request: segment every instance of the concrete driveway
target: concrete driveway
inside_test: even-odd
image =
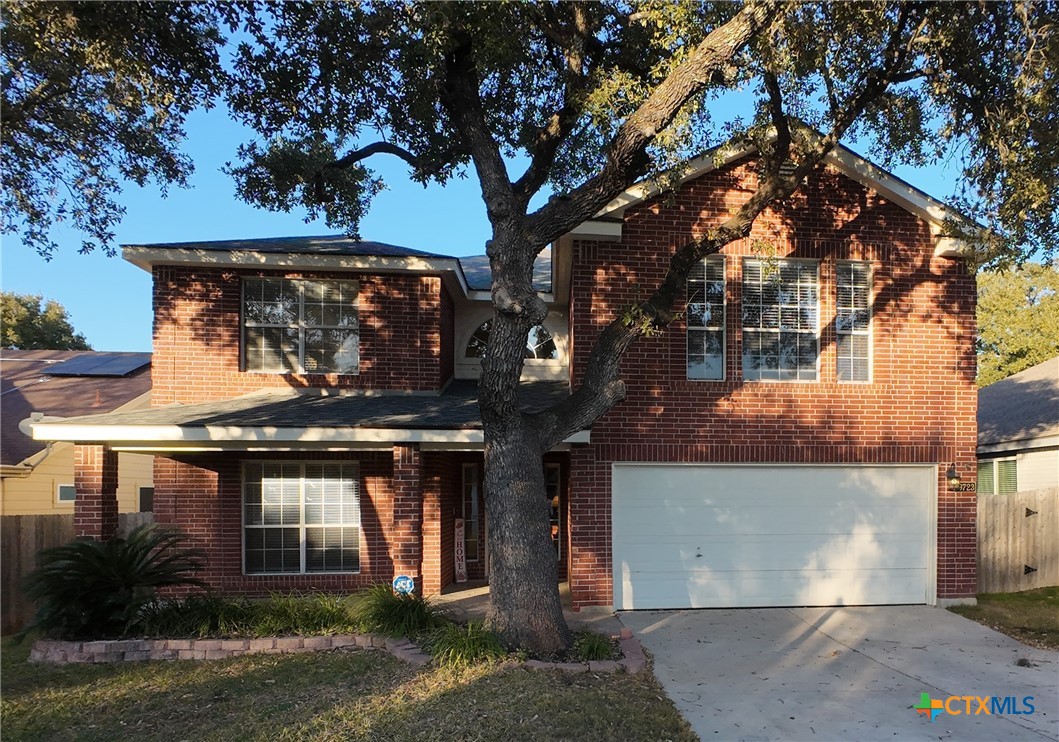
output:
[[[821,608],[621,612],[618,618],[637,635],[654,658],[655,674],[702,740],[1010,740],[1059,740],[1059,652],[1031,649],[1006,636],[944,610],[925,606],[887,607]],[[949,706],[960,715],[941,713],[932,722],[914,709],[924,691],[934,700],[957,696],[1014,696],[1019,711],[1028,711],[1023,697],[1032,696],[1033,713],[992,715],[974,714],[980,704],[971,700],[971,715],[966,714],[967,701],[952,701]],[[1021,658],[1033,666],[1016,665]]]

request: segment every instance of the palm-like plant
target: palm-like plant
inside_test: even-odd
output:
[[[148,525],[136,528],[125,538],[115,538],[105,542],[77,541],[38,553],[38,568],[25,579],[24,588],[27,595],[39,604],[36,615],[22,633],[37,627],[47,636],[75,639],[111,637],[125,635],[134,627],[142,609],[154,596],[158,587],[188,585],[206,586],[193,574],[205,567],[203,552],[183,547],[187,536],[172,530]]]

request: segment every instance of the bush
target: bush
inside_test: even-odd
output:
[[[413,637],[438,627],[444,622],[439,612],[423,597],[413,594],[396,594],[388,584],[379,584],[373,586],[358,596],[357,614],[361,625],[365,630],[390,636],[402,636]]]
[[[211,594],[190,596],[184,600],[158,600],[145,608],[141,622],[144,635],[155,637],[258,637],[282,635],[326,635],[358,632],[359,626],[347,598],[326,594],[273,594],[268,600],[254,601],[244,598],[226,598]]]
[[[192,575],[205,565],[201,552],[182,547],[187,538],[175,531],[148,525],[134,529],[127,538],[115,538],[105,542],[76,541],[38,553],[38,568],[25,579],[26,596],[38,603],[36,615],[19,636],[23,636],[34,628],[40,629],[45,636],[68,639],[91,639],[126,635],[136,624],[145,606],[153,600],[157,587],[191,585],[205,586]]]
[[[471,622],[464,626],[447,622],[428,634],[424,643],[427,650],[440,664],[451,667],[464,668],[474,664],[502,659],[507,654],[500,640],[485,628],[481,622]]]
[[[573,657],[581,661],[593,661],[610,660],[615,656],[615,649],[613,641],[608,637],[592,631],[585,630],[580,632],[576,635],[572,651]]]
[[[183,638],[200,638],[244,635],[248,627],[254,624],[255,606],[245,598],[228,599],[214,594],[189,595],[186,599],[166,599],[153,601],[143,609],[139,623],[144,637]]]

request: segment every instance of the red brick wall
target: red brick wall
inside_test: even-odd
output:
[[[377,275],[231,270],[160,265],[154,269],[154,340],[152,401],[155,406],[230,398],[265,388],[314,387],[365,389],[438,390],[452,375],[451,348],[443,351],[443,337],[447,334],[451,346],[451,331],[443,328],[444,291],[439,277],[407,274]],[[241,370],[240,304],[242,277],[265,276],[359,279],[360,375],[246,373]]]
[[[74,478],[76,494],[74,516],[74,534],[78,537],[89,537],[100,540],[108,540],[115,534],[118,523],[117,487],[118,483],[118,454],[105,446],[77,444],[74,448]]]
[[[955,461],[965,482],[975,478],[976,405],[974,339],[975,285],[973,275],[959,262],[933,257],[933,242],[926,224],[836,172],[814,174],[806,190],[757,220],[750,238],[727,246],[726,381],[688,381],[685,367],[686,327],[680,320],[659,337],[640,340],[626,355],[622,365],[628,396],[593,426],[591,446],[573,451],[571,467],[572,589],[576,606],[611,603],[610,466],[613,461],[934,463],[940,466],[938,516],[938,596],[959,597],[975,595],[975,495],[948,493],[943,472]],[[621,244],[579,242],[574,249],[571,305],[574,377],[578,379],[599,330],[622,308],[641,298],[661,280],[674,248],[718,223],[750,194],[755,177],[746,164],[735,164],[688,184],[671,204],[656,198],[627,211]],[[818,382],[743,382],[741,366],[740,304],[742,256],[755,256],[759,241],[767,241],[779,256],[820,260],[820,371]],[[873,272],[873,377],[870,383],[838,383],[835,368],[835,264],[841,259],[870,260]]]
[[[442,289],[441,294],[439,331],[440,363],[440,381],[442,385],[448,382],[454,375],[455,357],[455,304],[447,290]]]

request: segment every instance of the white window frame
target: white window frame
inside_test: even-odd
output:
[[[56,483],[55,488],[55,501],[57,505],[66,506],[72,506],[75,504],[77,494],[76,489],[76,485],[71,483]],[[64,488],[71,488],[74,492],[74,497],[70,499],[65,499],[60,496]]]
[[[714,254],[706,257],[700,262],[704,266],[709,262],[719,262],[722,279],[722,305],[720,324],[693,326],[688,319],[690,312],[686,313],[685,325],[687,335],[685,345],[685,373],[688,381],[699,382],[714,382],[726,380],[728,355],[727,350],[728,341],[727,318],[727,263],[726,256]],[[693,333],[719,332],[721,337],[721,375],[717,378],[694,377],[689,374],[690,362],[689,342]],[[690,306],[691,294],[688,284],[690,274],[686,286],[686,296]]]
[[[1001,457],[982,459],[977,462],[976,473],[978,480],[976,488],[980,494],[987,494],[1006,495],[1015,494],[1019,491],[1018,480],[1018,471],[1017,458],[1013,456]],[[998,462],[1011,462],[1015,472],[1015,491],[1000,493],[999,488],[1000,483]],[[977,473],[979,467],[984,464],[988,464],[990,468],[990,474],[992,486],[991,492],[986,493],[982,492],[981,481],[980,474]]]
[[[557,528],[555,541],[556,547],[556,555],[557,561],[561,561],[563,552],[562,486],[562,472],[560,463],[549,462],[545,464],[545,487],[549,510],[549,530],[551,526],[551,503],[554,497],[560,498],[555,522]],[[554,482],[555,490],[554,494],[548,490],[552,484],[551,476],[554,471]]]
[[[145,485],[137,487],[137,500],[136,505],[139,512],[153,512],[154,504],[154,491],[155,489],[153,485]],[[152,492],[152,507],[150,511],[143,511],[143,491],[149,488]]]
[[[748,334],[770,334],[775,333],[778,337],[783,331],[782,327],[775,329],[749,328],[745,325],[742,313],[746,307],[747,266],[752,263],[765,264],[770,260],[760,258],[744,257],[742,261],[740,281],[740,329],[742,344],[739,363],[742,378],[746,382],[815,384],[821,381],[820,324],[821,318],[820,261],[815,259],[795,258],[775,259],[776,270],[781,270],[784,264],[798,263],[813,266],[815,270],[816,309],[815,314],[816,321],[814,330],[794,330],[789,332],[808,335],[812,333],[815,344],[815,363],[814,367],[815,377],[811,379],[805,378],[782,379],[774,378],[748,377],[745,362],[747,340]]]
[[[329,374],[345,376],[359,376],[360,354],[359,279],[331,279],[287,278],[280,276],[245,276],[241,282],[240,319],[241,352],[240,367],[245,372],[280,375],[285,374]],[[248,283],[255,281],[268,281],[287,282],[298,287],[298,320],[293,324],[270,323],[251,321],[247,318],[247,297],[246,292]],[[357,324],[354,328],[322,324],[316,325],[307,324],[305,320],[305,285],[319,282],[340,283],[350,287],[354,296],[353,307]],[[339,331],[351,331],[356,338],[356,363],[354,369],[345,371],[325,370],[307,370],[305,366],[306,330]],[[297,346],[298,356],[298,367],[293,369],[282,368],[258,369],[250,367],[248,349],[248,331],[252,328],[290,330],[296,330],[298,334]]]
[[[464,463],[461,468],[462,477],[461,482],[461,516],[464,521],[464,551],[467,563],[477,563],[481,560],[480,526],[480,500],[478,467],[477,463]],[[467,543],[471,541],[472,523],[475,543],[474,558],[470,558],[470,552],[466,547]],[[471,489],[471,514],[467,513],[468,497],[468,484]]]
[[[241,522],[241,566],[243,575],[252,577],[287,576],[311,576],[335,574],[348,575],[360,574],[363,569],[365,538],[363,524],[362,491],[359,462],[353,461],[319,460],[243,460],[241,468],[240,504]],[[248,468],[252,466],[271,465],[299,466],[299,521],[297,526],[287,524],[279,525],[246,524],[246,484],[248,480]],[[305,522],[305,467],[314,465],[338,465],[352,468],[353,473],[351,478],[356,488],[356,494],[358,521],[354,523],[339,523],[311,524],[307,526]],[[296,572],[248,572],[246,561],[246,537],[248,529],[261,530],[288,528],[299,528],[300,554],[300,570]],[[307,571],[306,543],[306,528],[323,528],[323,527],[346,528],[356,527],[358,532],[358,570],[349,570]]]
[[[562,351],[554,333],[545,327],[543,323],[531,327],[527,340],[526,352],[531,350],[531,345],[536,333],[541,332],[547,335],[547,342],[551,342],[554,349],[555,358],[539,358],[535,356],[527,356],[523,359],[524,363],[545,363],[554,364],[562,359]],[[477,339],[479,343],[483,343],[478,336],[488,324],[487,334],[491,337],[491,326],[492,318],[487,318],[475,327],[464,346],[461,362],[480,362],[484,356],[470,354],[471,344]],[[483,350],[488,346],[487,340],[482,346]],[[544,343],[537,343],[538,346]]]
[[[835,279],[836,345],[836,365],[835,370],[837,382],[845,384],[862,384],[871,383],[873,379],[874,361],[873,335],[874,317],[873,307],[874,297],[873,293],[874,277],[873,267],[870,261],[843,260],[837,262]],[[865,310],[868,316],[867,328],[863,330],[845,330],[839,329],[837,320],[839,311],[838,298],[840,279],[839,272],[843,266],[852,266],[855,265],[864,266],[867,272],[866,301]],[[866,379],[842,379],[838,377],[838,336],[847,336],[851,337],[862,336],[867,338],[868,351],[867,356],[867,363],[868,375]]]

